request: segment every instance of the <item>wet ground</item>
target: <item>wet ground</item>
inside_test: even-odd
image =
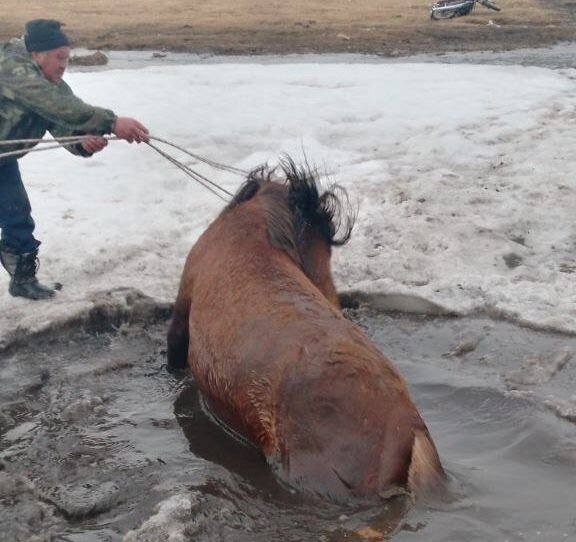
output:
[[[193,383],[187,377],[166,372],[164,345],[167,323],[163,318],[106,327],[101,320],[98,332],[80,325],[59,333],[29,339],[26,344],[0,354],[0,541],[119,542],[197,541],[202,542],[327,541],[378,540],[377,532],[395,531],[394,541],[535,541],[557,542],[576,540],[576,366],[571,354],[576,348],[576,337],[534,331],[485,317],[465,318],[415,317],[358,309],[347,312],[398,366],[407,380],[415,400],[429,426],[452,479],[452,501],[406,510],[407,502],[390,502],[387,507],[364,503],[345,508],[307,498],[280,487],[256,452],[231,439],[204,415]]]
[[[398,57],[388,57],[366,54],[303,54],[244,56],[240,55],[222,55],[173,52],[127,51],[106,51],[107,64],[90,66],[72,65],[69,71],[103,71],[111,69],[137,69],[150,66],[169,66],[187,64],[216,64],[237,63],[260,64],[307,63],[319,64],[338,63],[435,63],[513,65],[534,66],[555,69],[572,68],[576,67],[576,42],[566,42],[545,48],[522,48],[506,51],[488,51],[431,53]],[[89,57],[95,52],[85,49],[75,49],[72,54],[80,59]]]

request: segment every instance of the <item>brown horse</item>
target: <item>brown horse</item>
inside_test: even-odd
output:
[[[399,373],[357,326],[342,316],[330,269],[331,246],[343,244],[349,239],[355,216],[337,191],[326,191],[321,197],[311,168],[297,166],[288,158],[282,164],[285,182],[274,181],[263,168],[252,173],[226,208],[199,239],[187,258],[168,336],[168,365],[183,368],[188,363],[210,413],[229,429],[258,447],[283,481],[299,489],[341,501],[354,497],[387,496],[404,490],[418,494],[433,492],[442,487],[445,476],[433,443]]]

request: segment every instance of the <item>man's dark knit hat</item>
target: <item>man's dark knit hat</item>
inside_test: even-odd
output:
[[[61,30],[62,23],[56,20],[44,19],[35,19],[26,23],[24,39],[26,48],[29,52],[41,52],[50,50],[65,46],[69,46],[70,42],[67,36]]]

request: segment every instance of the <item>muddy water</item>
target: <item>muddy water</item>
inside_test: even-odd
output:
[[[407,510],[409,503],[398,499],[380,507],[367,502],[344,508],[304,497],[279,486],[256,452],[229,438],[205,416],[193,383],[187,377],[166,372],[164,344],[167,322],[125,325],[105,333],[89,333],[79,329],[27,341],[28,345],[0,354],[0,541],[118,542],[199,541],[326,541],[379,540],[378,533],[393,532],[394,541],[536,541],[559,542],[576,540],[576,363],[571,356],[576,347],[576,338],[533,331],[485,318],[411,318],[358,310],[350,314],[394,361],[408,381],[415,400],[428,423],[452,480],[452,500]]]

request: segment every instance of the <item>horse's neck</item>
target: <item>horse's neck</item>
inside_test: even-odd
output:
[[[338,308],[340,308],[339,298],[333,282],[331,271],[331,247],[317,234],[308,234],[305,237],[301,251],[301,258],[304,272],[311,281],[332,304]]]

